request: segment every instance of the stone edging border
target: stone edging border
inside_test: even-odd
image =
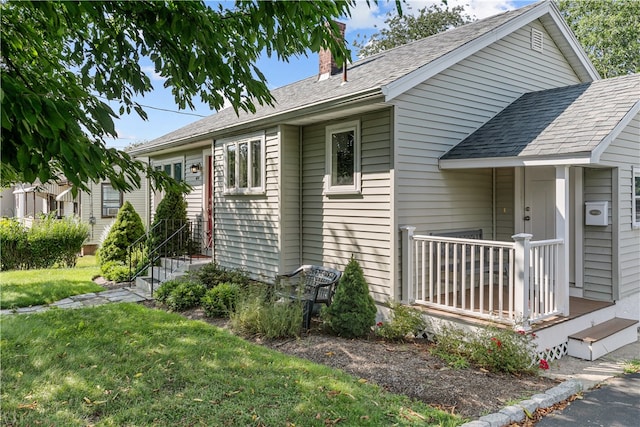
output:
[[[459,427],[503,427],[515,422],[521,422],[527,417],[526,412],[531,414],[540,408],[546,408],[558,403],[583,390],[583,384],[578,380],[572,379],[564,382],[548,390],[542,394],[537,394],[526,400],[521,401],[517,404],[502,408],[499,412],[486,415],[478,419],[464,424]]]

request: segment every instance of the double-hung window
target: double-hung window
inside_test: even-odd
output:
[[[223,141],[225,172],[225,192],[229,193],[244,194],[258,194],[264,192],[265,151],[264,142],[265,140],[264,133],[259,133],[246,136],[231,140]]]
[[[632,167],[632,226],[640,228],[640,167]]]
[[[121,192],[113,188],[110,183],[102,183],[101,188],[101,210],[103,218],[109,218],[117,216],[117,214],[123,202],[123,196]]]
[[[361,189],[360,182],[360,125],[359,121],[353,121],[335,125],[327,126],[326,131],[326,160],[325,183],[325,194],[359,194]]]

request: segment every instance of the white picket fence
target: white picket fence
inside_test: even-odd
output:
[[[441,310],[508,323],[527,324],[566,312],[568,301],[568,283],[561,283],[562,271],[564,264],[561,260],[563,241],[559,239],[531,242],[531,235],[523,234],[513,236],[514,242],[506,242],[413,234],[415,227],[403,227],[403,297],[406,302],[426,305]]]

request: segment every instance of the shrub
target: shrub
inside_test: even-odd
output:
[[[183,311],[198,306],[207,289],[202,284],[187,280],[180,280],[177,285],[172,289],[164,300],[164,304],[170,309],[174,311]]]
[[[457,367],[464,367],[471,364],[490,371],[523,374],[531,374],[535,372],[537,367],[534,363],[535,355],[535,345],[533,341],[535,334],[527,334],[509,329],[502,329],[495,327],[486,328],[476,332],[466,332],[458,328],[446,327],[436,334],[436,342],[433,350],[434,354],[442,358],[448,363]]]
[[[243,286],[249,285],[249,277],[247,273],[240,269],[227,269],[215,263],[211,263],[204,266],[195,272],[193,274],[194,279],[198,281],[204,285],[209,289],[213,288],[222,283],[233,283]]]
[[[292,337],[298,337],[302,328],[303,306],[300,302],[278,301],[267,297],[266,289],[256,292],[246,292],[238,299],[235,311],[230,313],[230,324],[233,331],[248,335],[258,335],[268,339]]]
[[[165,304],[170,295],[177,286],[182,283],[186,279],[176,279],[170,280],[164,282],[155,290],[154,295],[156,301],[160,303]]]
[[[124,264],[120,261],[109,261],[102,264],[101,268],[100,266],[102,276],[108,280],[116,282],[125,282],[129,280],[129,266]]]
[[[16,219],[8,219],[2,218],[0,221],[0,270],[7,270],[18,269],[22,267],[24,263],[28,258],[28,248],[27,231]]]
[[[375,323],[375,318],[377,310],[374,300],[371,296],[361,268],[357,261],[352,257],[339,281],[332,304],[322,310],[321,315],[323,320],[331,331],[339,336],[350,337],[361,337],[367,335]]]
[[[226,282],[228,283],[221,283],[210,289],[204,295],[201,300],[201,304],[207,316],[212,317],[228,317],[235,309],[240,292],[240,287],[238,284]]]
[[[140,217],[129,201],[125,201],[118,213],[115,221],[111,227],[107,236],[102,243],[99,252],[99,261],[101,266],[105,263],[112,261],[118,261],[128,265],[128,255],[127,250],[130,245],[145,234],[144,226]]]
[[[388,305],[391,310],[391,319],[387,322],[380,322],[375,330],[377,335],[387,340],[394,341],[401,341],[407,338],[414,338],[426,328],[427,323],[420,311],[402,304],[391,301]]]
[[[3,220],[0,224],[0,244],[2,269],[33,268],[50,268],[57,264],[63,267],[75,267],[77,256],[84,242],[89,235],[89,230],[88,226],[74,218],[67,218],[57,219],[52,216],[42,216],[35,222],[31,229],[25,229],[16,220]]]
[[[170,190],[160,202],[156,210],[150,233],[150,247],[154,248],[161,244],[176,232],[187,222],[186,205],[183,195],[179,192]],[[180,255],[183,251],[183,247],[180,243],[184,243],[184,248],[188,247],[189,237],[189,230],[185,229],[183,235],[174,241],[170,242],[161,249],[160,255],[165,256]]]

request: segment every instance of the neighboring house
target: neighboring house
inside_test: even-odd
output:
[[[142,180],[141,188],[127,193],[113,189],[110,183],[105,181],[96,184],[91,182],[88,184],[90,192],[79,191],[76,197],[72,196],[71,185],[66,181],[43,184],[17,184],[10,193],[13,197],[12,217],[16,218],[27,226],[31,226],[32,222],[41,214],[55,213],[59,217],[77,217],[90,226],[90,232],[88,240],[84,244],[82,250],[83,255],[94,254],[99,244],[102,233],[114,220],[124,201],[129,201],[140,216],[144,225],[148,227],[150,211],[147,185],[147,180]],[[5,210],[4,191],[2,209]]]
[[[618,316],[640,320],[640,124],[639,119],[640,75],[602,81],[553,3],[545,1],[456,28],[355,62],[344,72],[323,66],[330,52],[321,52],[321,74],[274,90],[275,106],[258,107],[254,115],[226,109],[134,149],[131,154],[149,156],[151,164],[173,173],[178,167],[193,189],[187,196],[189,217],[204,222],[203,245],[210,247],[213,260],[223,266],[244,268],[257,279],[272,281],[275,275],[303,264],[322,264],[342,269],[352,255],[360,262],[375,300],[381,304],[390,299],[423,305],[429,315],[449,319],[452,312],[472,323],[477,318],[537,327],[540,347],[550,359],[566,353],[570,335]],[[623,341],[636,337],[635,326],[625,323]]]

